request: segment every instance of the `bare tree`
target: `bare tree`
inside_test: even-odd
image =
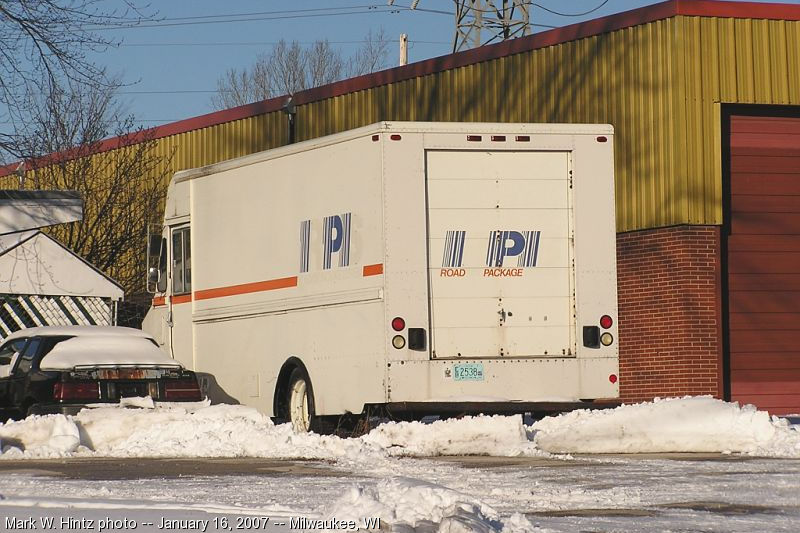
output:
[[[381,30],[375,34],[371,30],[367,35],[361,48],[358,49],[353,57],[346,59],[338,49],[333,48],[327,40],[316,41],[309,48],[303,48],[297,40],[289,44],[284,40],[279,41],[269,54],[260,54],[251,67],[242,69],[229,69],[217,82],[217,92],[211,98],[212,106],[217,109],[229,108],[285,94],[293,94],[301,90],[326,84],[351,76],[369,73],[385,68],[389,41],[385,38],[385,33]]]
[[[307,88],[307,56],[297,40],[288,45],[283,38],[273,49],[266,61],[265,67],[274,93],[279,94],[290,94]]]
[[[20,104],[32,91],[44,91],[59,78],[82,83],[96,85],[104,83],[104,71],[86,59],[88,53],[102,50],[115,43],[96,31],[103,28],[127,26],[152,17],[133,5],[133,0],[118,2],[122,9],[107,9],[108,3],[100,0],[1,0],[0,5],[0,117],[13,125],[28,118],[19,114]],[[13,131],[0,131],[0,150],[13,142]]]
[[[253,102],[267,99],[272,96],[272,89],[266,61],[260,55],[250,70],[245,69],[239,70],[234,68],[228,69],[224,75],[217,80],[217,91],[211,98],[213,107],[217,109],[225,109],[242,105]]]
[[[317,87],[343,78],[344,70],[344,61],[339,51],[333,48],[327,40],[313,42],[310,48],[305,51],[306,78],[306,82],[307,87]]]
[[[371,29],[364,39],[364,43],[350,59],[347,72],[350,77],[366,74],[386,68],[389,44],[390,43],[383,28],[380,28],[374,35]]]
[[[26,187],[36,189],[62,189],[79,191],[84,201],[84,219],[80,222],[56,226],[47,230],[50,234],[122,285],[127,296],[143,294],[146,268],[143,252],[148,223],[160,222],[166,188],[164,184],[170,169],[170,161],[156,152],[156,140],[150,132],[134,127],[134,117],[126,116],[115,100],[115,85],[101,86],[66,82],[63,86],[51,84],[46,94],[29,97],[27,109],[30,118],[26,128],[18,137],[14,151],[24,158],[28,170]]]

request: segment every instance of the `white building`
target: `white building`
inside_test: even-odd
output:
[[[109,325],[115,324],[117,303],[123,299],[123,290],[118,284],[54,239],[41,232],[40,228],[57,224],[77,221],[82,218],[82,200],[77,193],[69,191],[0,191],[0,339],[21,328],[45,325],[90,324]]]

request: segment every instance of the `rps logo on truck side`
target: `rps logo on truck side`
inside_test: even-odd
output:
[[[483,277],[519,277],[523,275],[524,268],[535,267],[537,263],[541,231],[524,231],[496,230],[489,233]],[[466,240],[466,231],[452,230],[446,233],[440,277],[463,277],[467,274],[463,266],[463,256]],[[516,268],[506,266],[506,258],[516,258]]]
[[[350,257],[351,213],[323,217],[322,225],[322,270],[332,269],[334,262],[340,267],[349,267]],[[311,220],[302,220],[300,224],[300,246],[301,250],[300,263],[300,272],[305,273],[309,272],[311,241]]]

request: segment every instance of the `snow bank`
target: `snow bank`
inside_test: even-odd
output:
[[[499,514],[492,508],[469,496],[442,486],[414,479],[396,478],[381,481],[374,487],[353,487],[331,506],[327,513],[327,519],[354,520],[360,525],[366,517],[379,517],[382,522],[389,523],[393,532],[434,531],[451,533],[470,532],[478,533],[503,532],[507,533],[542,531],[535,527],[522,514],[516,514],[504,523],[499,520]]]
[[[0,449],[2,449],[2,457],[18,457],[22,455],[21,449],[26,450],[26,455],[45,458],[66,456],[77,449],[80,443],[80,438],[78,428],[70,418],[63,415],[54,415],[46,417],[40,417],[34,416],[22,421],[10,422],[0,425]]]
[[[800,457],[800,433],[789,426],[787,420],[774,417],[749,405],[741,407],[736,403],[728,403],[708,397],[686,397],[622,406],[613,410],[597,411],[582,410],[543,419],[529,427],[537,448],[554,453],[647,453],[670,452],[734,452],[764,456]]]
[[[72,417],[60,415],[32,416],[25,420],[0,425],[1,458],[23,457],[103,456],[112,457],[250,457],[315,459],[359,462],[398,456],[421,457],[445,455],[529,456],[563,453],[730,452],[764,456],[800,457],[800,433],[783,419],[775,418],[750,406],[743,407],[707,397],[695,397],[624,406],[606,411],[579,411],[544,419],[526,428],[519,417],[485,416],[439,421],[428,424],[417,422],[385,423],[362,437],[349,439],[311,434],[295,434],[287,423],[276,427],[269,418],[249,407],[228,405],[200,406],[193,410],[179,407],[146,409],[103,408],[87,409]],[[150,405],[137,399],[136,405]]]
[[[520,417],[498,416],[484,416],[459,419],[441,420],[428,424],[416,422],[403,422],[382,424],[361,439],[365,442],[390,451],[395,455],[420,456],[467,455],[496,455],[504,456],[533,455],[538,453],[534,445],[529,441]]]
[[[528,439],[520,417],[477,417],[423,424],[418,422],[384,424],[364,437],[347,439],[337,437],[294,433],[288,423],[275,427],[270,418],[249,407],[228,405],[215,405],[190,411],[182,408],[124,409],[115,407],[86,409],[72,418],[59,415],[33,416],[23,421],[0,425],[0,443],[10,450],[2,456],[46,457],[71,454],[116,457],[245,457],[290,458],[362,461],[370,457],[456,455],[512,455],[540,453]]]
[[[84,410],[75,417],[75,422],[81,431],[81,441],[97,455],[119,457],[248,457],[330,459],[356,455],[364,452],[357,441],[327,436],[294,434],[289,424],[275,426],[270,418],[249,407],[228,405],[217,405],[188,412],[180,408],[147,410],[117,409],[113,408]]]

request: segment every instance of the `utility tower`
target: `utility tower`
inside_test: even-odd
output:
[[[478,47],[482,45],[531,34],[531,28],[529,14],[531,0],[454,0],[456,8],[455,15],[455,32],[453,44],[453,52]]]

